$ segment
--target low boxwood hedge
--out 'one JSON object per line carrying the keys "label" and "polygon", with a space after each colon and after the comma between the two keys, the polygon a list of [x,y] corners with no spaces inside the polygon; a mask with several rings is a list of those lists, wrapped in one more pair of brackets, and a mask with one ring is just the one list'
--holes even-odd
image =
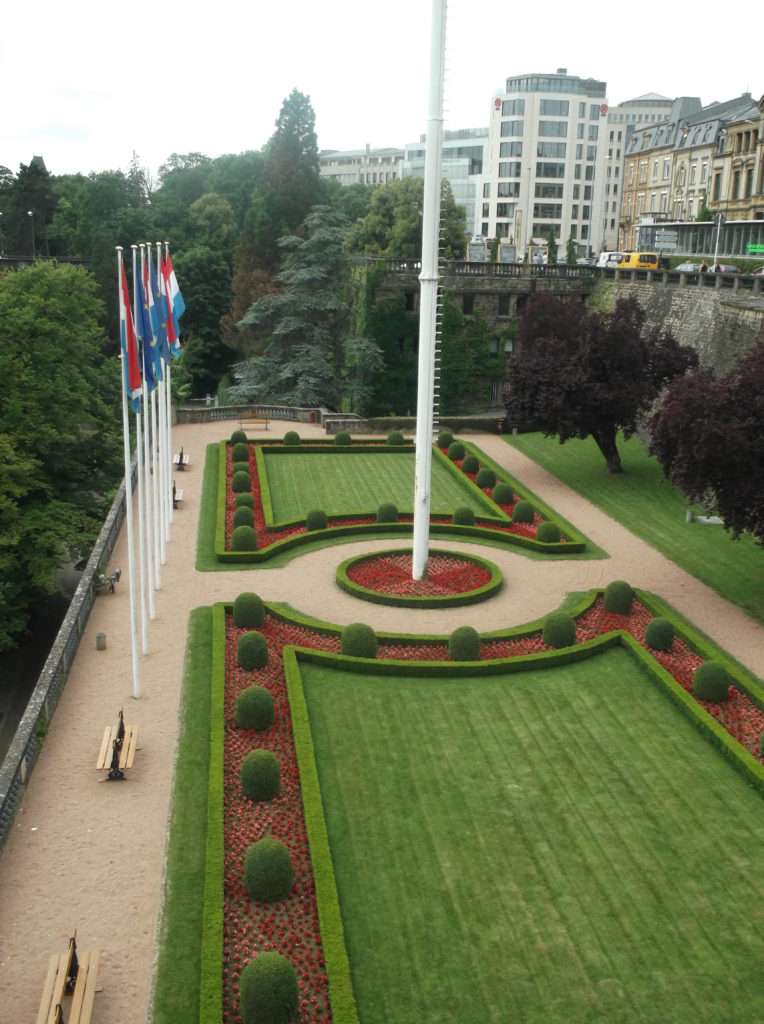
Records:
{"label": "low boxwood hedge", "polygon": [[268,655],[267,642],[265,636],[256,630],[252,630],[238,637],[237,648],[237,662],[240,667],[248,671],[264,667],[268,664]]}
{"label": "low boxwood hedge", "polygon": [[654,617],[648,625],[645,635],[645,639],[647,644],[651,649],[661,651],[670,651],[673,643],[674,633],[674,626],[667,618],[659,617]]}
{"label": "low boxwood hedge", "polygon": [[451,633],[448,644],[449,655],[452,661],[476,661],[480,659],[480,636],[474,628],[469,626],[464,626],[458,628]]}
{"label": "low boxwood hedge", "polygon": [[243,592],[236,597],[233,606],[233,619],[236,626],[240,628],[252,629],[261,626],[265,620],[265,606],[260,596],[252,592]]}
{"label": "low boxwood hedge", "polygon": [[630,613],[634,596],[634,592],[630,584],[625,581],[620,580],[616,580],[607,585],[604,592],[603,599],[604,606],[607,611],[625,615]]}
{"label": "low boxwood hedge", "polygon": [[545,619],[542,633],[544,642],[551,647],[560,648],[571,646],[576,643],[576,623],[574,618],[566,613],[557,612],[551,614]]}
{"label": "low boxwood hedge", "polygon": [[556,523],[545,521],[538,525],[536,533],[536,539],[541,542],[546,543],[558,543],[561,538],[561,532]]}
{"label": "low boxwood hedge", "polygon": [[724,666],[718,662],[710,660],[700,665],[694,672],[692,685],[694,694],[703,700],[720,704],[728,699],[730,681],[729,676]]}
{"label": "low boxwood hedge", "polygon": [[512,513],[512,523],[532,523],[534,518],[534,510],[532,505],[528,501],[522,500],[517,502]]}
{"label": "low boxwood hedge", "polygon": [[398,431],[393,431],[388,434],[386,441],[386,444],[392,446],[401,446],[405,444],[405,439],[403,434]]}
{"label": "low boxwood hedge", "polygon": [[275,710],[272,696],[268,690],[260,686],[251,686],[240,692],[237,698],[235,708],[235,722],[237,727],[248,730],[263,731],[271,727],[275,720]]}
{"label": "low boxwood hedge", "polygon": [[277,757],[272,751],[264,749],[255,749],[247,753],[242,760],[240,771],[240,780],[244,794],[254,802],[268,802],[280,794],[280,765]]}
{"label": "low boxwood hedge", "polygon": [[334,443],[338,446],[348,446],[352,444],[352,440],[351,436],[348,432],[344,431],[339,431],[335,436]]}
{"label": "low boxwood hedge", "polygon": [[234,493],[241,493],[251,491],[251,479],[248,471],[240,471],[233,474],[231,487]]}
{"label": "low boxwood hedge", "polygon": [[309,511],[306,516],[305,524],[308,531],[315,531],[325,529],[328,524],[328,518],[326,514],[323,510],[318,510],[314,509]]}
{"label": "low boxwood hedge", "polygon": [[496,474],[492,469],[483,467],[478,473],[476,479],[477,486],[483,489],[492,489],[496,484]]}
{"label": "low boxwood hedge", "polygon": [[437,446],[442,449],[448,449],[454,440],[453,432],[449,430],[443,430],[439,432],[437,440]]}
{"label": "low boxwood hedge", "polygon": [[235,462],[243,461],[248,463],[249,457],[249,448],[247,443],[241,442],[233,444],[232,451],[232,460]]}
{"label": "low boxwood hedge", "polygon": [[452,520],[454,524],[470,526],[474,525],[475,521],[475,515],[473,510],[466,506],[460,506],[454,510]]}
{"label": "low boxwood hedge", "polygon": [[505,482],[498,482],[494,488],[492,493],[492,497],[495,502],[500,505],[510,505],[514,499],[514,493],[511,485]]}
{"label": "low boxwood hedge", "polygon": [[290,446],[299,445],[301,440],[299,434],[295,431],[291,430],[286,432],[283,438],[283,444]]}
{"label": "low boxwood hedge", "polygon": [[455,441],[449,445],[447,453],[449,458],[453,461],[461,461],[465,456],[465,447],[461,442]]}
{"label": "low boxwood hedge", "polygon": [[267,836],[250,845],[245,856],[244,871],[246,888],[251,899],[262,902],[274,902],[286,899],[289,895],[294,882],[294,873],[288,848],[281,842],[271,836]]}
{"label": "low boxwood hedge", "polygon": [[251,507],[242,506],[235,510],[233,518],[233,524],[234,528],[241,526],[253,527],[253,511]]}
{"label": "low boxwood hedge", "polygon": [[[257,537],[255,529],[251,526],[242,524],[237,526],[233,529],[231,541],[231,547],[234,552],[252,552],[257,550]],[[243,510],[239,508],[238,512]]]}
{"label": "low boxwood hedge", "polygon": [[388,523],[397,522],[399,519],[399,513],[397,507],[392,503],[384,503],[378,507],[376,515],[376,521],[379,523]]}
{"label": "low boxwood hedge", "polygon": [[239,977],[239,1008],[244,1024],[286,1024],[297,1019],[299,1008],[299,989],[297,976],[294,967],[279,952],[265,951],[246,964]]}
{"label": "low boxwood hedge", "polygon": [[254,506],[254,497],[251,492],[243,492],[235,495],[234,503],[236,508],[246,507],[253,508]]}
{"label": "low boxwood hedge", "polygon": [[364,658],[376,658],[378,645],[375,632],[371,626],[363,623],[353,623],[343,627],[341,635],[341,652],[346,655]]}
{"label": "low boxwood hedge", "polygon": [[477,474],[481,468],[478,460],[473,454],[466,454],[462,462],[462,470],[466,473],[473,474]]}

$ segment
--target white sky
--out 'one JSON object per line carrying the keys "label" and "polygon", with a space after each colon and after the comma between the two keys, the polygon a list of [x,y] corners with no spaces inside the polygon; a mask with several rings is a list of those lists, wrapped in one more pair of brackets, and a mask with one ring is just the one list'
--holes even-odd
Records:
{"label": "white sky", "polygon": [[[208,3],[95,0],[27,0],[4,5],[0,43],[3,103],[0,109],[0,162],[14,170],[40,153],[52,173],[126,168],[133,150],[153,172],[171,152],[201,151],[211,156],[261,147],[269,137],[283,99],[295,86],[312,97],[320,149],[398,146],[416,140],[425,127],[430,0],[264,0],[216,0]],[[610,105],[652,90],[667,96],[698,95],[704,104],[751,91],[756,99],[764,92],[761,43],[764,15],[758,0],[745,0],[726,21],[725,7],[704,0],[691,4],[662,3],[658,11],[615,0],[582,3],[554,0],[519,4],[501,0],[449,0],[446,128],[487,125],[492,97],[508,75],[549,72],[565,66],[569,73],[606,80]]]}

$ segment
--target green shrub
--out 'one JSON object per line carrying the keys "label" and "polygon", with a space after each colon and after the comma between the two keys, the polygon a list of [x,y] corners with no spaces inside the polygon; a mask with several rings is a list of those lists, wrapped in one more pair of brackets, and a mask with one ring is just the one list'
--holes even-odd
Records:
{"label": "green shrub", "polygon": [[263,731],[271,727],[275,719],[275,711],[272,697],[269,691],[260,686],[251,686],[240,692],[237,698],[235,709],[235,723],[239,728]]}
{"label": "green shrub", "polygon": [[249,461],[236,461],[232,463],[232,473],[234,476],[238,473],[246,473],[249,477],[250,471]]}
{"label": "green shrub", "polygon": [[250,629],[261,626],[265,619],[265,605],[258,594],[250,592],[243,592],[236,597],[233,606],[233,619],[236,627]]}
{"label": "green shrub", "polygon": [[234,462],[242,461],[248,463],[249,457],[249,448],[248,444],[239,442],[233,445],[232,454],[232,458]]}
{"label": "green shrub", "polygon": [[231,545],[233,551],[255,551],[257,548],[257,537],[255,529],[251,526],[244,525],[240,525],[235,527],[232,534]]}
{"label": "green shrub", "polygon": [[235,445],[241,443],[246,444],[247,440],[247,435],[243,430],[239,429],[234,431],[231,436],[230,439],[231,444]]}
{"label": "green shrub", "polygon": [[251,491],[251,481],[249,472],[241,471],[234,474],[232,478],[232,489],[234,493],[239,493]]}
{"label": "green shrub", "polygon": [[256,749],[248,752],[242,760],[240,771],[240,780],[244,794],[250,799],[256,802],[270,801],[280,794],[280,765],[277,757],[273,752],[263,749]]}
{"label": "green shrub", "polygon": [[508,505],[512,503],[514,499],[514,494],[511,486],[507,483],[503,482],[499,482],[494,488],[492,493],[492,497],[495,502],[500,505]]}
{"label": "green shrub", "polygon": [[471,508],[464,506],[455,509],[452,519],[454,524],[472,526],[475,522],[475,517],[474,512]]}
{"label": "green shrub", "polygon": [[473,454],[466,454],[462,464],[462,470],[466,473],[477,474],[480,468],[478,459]]}
{"label": "green shrub", "polygon": [[254,505],[254,497],[251,493],[240,493],[235,496],[235,508],[248,507],[252,508]]}
{"label": "green shrub", "polygon": [[545,521],[538,525],[536,535],[536,539],[541,542],[546,543],[556,543],[560,541],[561,537],[561,533],[559,528],[554,522]]}
{"label": "green shrub", "polygon": [[266,836],[248,847],[244,863],[245,884],[251,899],[266,902],[282,900],[288,897],[294,881],[294,874],[288,848],[282,843],[270,836]]}
{"label": "green shrub", "polygon": [[474,628],[467,626],[457,628],[451,633],[448,644],[449,655],[452,661],[475,661],[480,659],[480,636]]}
{"label": "green shrub", "polygon": [[397,522],[399,518],[399,514],[396,506],[392,503],[384,503],[378,507],[376,515],[376,521],[379,523],[390,523]]}
{"label": "green shrub", "polygon": [[760,736],[759,746],[760,748],[760,752],[763,756],[764,754],[764,732],[762,732]]}
{"label": "green shrub", "polygon": [[719,703],[727,700],[730,681],[727,671],[721,663],[713,661],[706,661],[695,670],[693,678],[693,691],[697,697],[704,700]]}
{"label": "green shrub", "polygon": [[548,615],[544,622],[542,634],[544,642],[548,645],[557,648],[572,646],[576,641],[576,624],[574,618],[564,613],[558,612]]}
{"label": "green shrub", "polygon": [[386,444],[392,446],[400,446],[405,444],[405,439],[402,433],[398,431],[393,431],[388,434],[386,441]]}
{"label": "green shrub", "polygon": [[328,522],[328,517],[324,511],[315,509],[308,512],[306,518],[306,527],[308,531],[313,531],[327,528]]}
{"label": "green shrub", "polygon": [[237,662],[239,666],[248,671],[264,667],[268,664],[268,652],[266,639],[262,633],[252,630],[239,637],[237,645]]}
{"label": "green shrub", "polygon": [[335,445],[340,446],[348,446],[352,444],[352,440],[351,436],[348,432],[344,431],[339,431],[335,436]]}
{"label": "green shrub", "polygon": [[645,638],[648,646],[654,650],[663,651],[669,651],[672,646],[674,635],[674,626],[668,619],[657,617],[652,619],[647,628]]}
{"label": "green shrub", "polygon": [[461,461],[465,456],[465,446],[460,442],[455,441],[449,445],[447,453],[449,458],[454,461]]}
{"label": "green shrub", "polygon": [[239,1008],[244,1024],[286,1024],[297,1019],[299,1007],[299,993],[297,975],[291,963],[274,950],[261,953],[244,967],[239,977]]}
{"label": "green shrub", "polygon": [[604,606],[607,611],[620,614],[629,614],[631,610],[634,594],[632,587],[625,581],[617,580],[612,582],[605,588],[604,595]]}
{"label": "green shrub", "polygon": [[534,510],[530,502],[523,500],[519,500],[515,506],[512,513],[512,522],[517,523],[532,523],[534,516]]}
{"label": "green shrub", "polygon": [[494,471],[488,468],[482,468],[478,473],[476,479],[477,485],[482,489],[486,489],[493,488],[496,483],[496,475]]}
{"label": "green shrub", "polygon": [[373,628],[363,623],[353,623],[344,627],[341,634],[341,653],[348,656],[367,658],[375,658],[377,653],[377,639]]}
{"label": "green shrub", "polygon": [[252,508],[246,507],[240,507],[235,510],[233,520],[233,524],[234,528],[241,526],[253,527],[253,512]]}
{"label": "green shrub", "polygon": [[300,445],[300,435],[295,431],[291,430],[286,432],[283,438],[283,443],[286,445]]}
{"label": "green shrub", "polygon": [[437,440],[437,446],[442,449],[448,449],[453,442],[454,436],[450,430],[443,430],[439,432]]}

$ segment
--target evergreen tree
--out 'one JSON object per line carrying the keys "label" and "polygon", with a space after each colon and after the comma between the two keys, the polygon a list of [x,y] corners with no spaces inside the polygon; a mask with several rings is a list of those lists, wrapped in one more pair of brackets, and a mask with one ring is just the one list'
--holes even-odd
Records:
{"label": "evergreen tree", "polygon": [[231,273],[229,264],[222,254],[209,246],[199,245],[175,254],[173,261],[177,276],[182,281],[186,308],[182,323],[184,338],[182,364],[190,379],[192,395],[201,396],[215,392],[231,361],[232,355],[221,339],[220,320],[231,305]]}
{"label": "evergreen tree", "polygon": [[567,242],[566,249],[566,261],[568,266],[575,266],[577,258],[577,250],[575,242],[571,234]]}

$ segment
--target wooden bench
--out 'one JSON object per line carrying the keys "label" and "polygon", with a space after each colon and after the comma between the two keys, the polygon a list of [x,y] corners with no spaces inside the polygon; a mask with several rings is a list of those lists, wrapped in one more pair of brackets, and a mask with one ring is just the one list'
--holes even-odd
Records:
{"label": "wooden bench", "polygon": [[173,454],[173,464],[178,470],[183,471],[191,464],[191,460],[189,454],[182,452]]}
{"label": "wooden bench", "polygon": [[[51,955],[39,1008],[36,1024],[90,1024],[95,996],[99,955],[97,951],[77,953],[76,934],[69,941],[66,953]],[[63,1004],[66,996],[72,996],[66,1017]]]}
{"label": "wooden bench", "polygon": [[253,418],[249,419],[241,420],[239,422],[240,429],[244,430],[251,429],[263,429],[268,430],[270,421],[268,418]]}
{"label": "wooden bench", "polygon": [[184,493],[183,489],[173,488],[173,508],[176,509],[178,508],[179,504],[183,503],[184,499]]}
{"label": "wooden bench", "polygon": [[137,747],[137,725],[125,726],[121,709],[117,727],[108,726],[105,728],[97,760],[96,769],[100,771],[108,770],[107,781],[121,781],[125,779],[125,771],[133,767],[134,760]]}

